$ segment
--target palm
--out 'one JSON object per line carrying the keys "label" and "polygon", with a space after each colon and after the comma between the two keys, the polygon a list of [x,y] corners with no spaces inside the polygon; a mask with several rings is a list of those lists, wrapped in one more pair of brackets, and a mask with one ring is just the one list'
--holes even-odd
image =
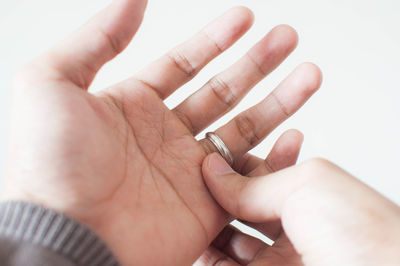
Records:
{"label": "palm", "polygon": [[[107,12],[102,13],[79,32],[22,72],[15,89],[16,99],[10,146],[10,197],[32,200],[65,212],[86,223],[105,239],[123,264],[187,265],[197,258],[229,220],[228,216],[214,201],[202,180],[201,165],[207,153],[213,151],[209,143],[196,141],[194,136],[234,106],[250,88],[276,67],[293,49],[297,40],[294,31],[286,26],[277,27],[232,67],[216,77],[172,111],[164,105],[163,100],[224,49],[228,47],[248,29],[251,23],[251,14],[243,8],[234,9],[194,37],[196,44],[189,40],[136,76],[94,95],[86,91],[98,69],[126,46],[139,24],[145,1],[131,0],[114,2]],[[261,103],[243,113],[217,131],[234,155],[237,168],[246,167],[242,156],[259,142],[282,121],[298,109],[319,86],[315,68],[308,64],[299,68]],[[283,99],[290,89],[292,97]],[[109,25],[99,31],[99,24]],[[75,60],[70,59],[72,50]],[[131,16],[134,11],[139,16]]]}
{"label": "palm", "polygon": [[[154,92],[139,86],[131,97],[123,94],[101,97],[102,103],[106,102],[113,103],[104,105],[104,113],[119,114],[111,124],[115,125],[114,129],[110,128],[110,140],[119,138],[119,142],[113,151],[108,154],[106,161],[114,162],[116,176],[110,180],[109,174],[104,176],[104,191],[97,196],[112,195],[119,195],[101,207],[106,215],[113,218],[113,220],[135,225],[125,241],[134,246],[142,246],[142,251],[147,254],[143,262],[150,263],[154,259],[155,264],[160,261],[166,262],[172,258],[178,258],[181,250],[175,248],[187,245],[189,238],[191,243],[186,255],[192,258],[208,245],[210,238],[216,234],[225,221],[223,212],[209,194],[203,182],[201,172],[201,162],[207,154],[179,118],[164,105],[162,101]],[[150,242],[143,242],[143,237],[139,232],[157,232],[157,246]],[[153,255],[154,250],[163,251],[155,259]],[[110,125],[108,121],[103,120],[106,125]],[[118,153],[121,157],[113,156]]]}
{"label": "palm", "polygon": [[[39,188],[29,193],[36,195],[38,202],[52,201],[55,205],[91,225],[101,220],[103,224],[97,230],[106,240],[142,247],[141,251],[148,254],[142,258],[149,263],[154,249],[166,252],[154,259],[163,261],[177,257],[180,250],[166,248],[186,245],[189,235],[192,240],[192,257],[208,244],[208,235],[216,234],[218,228],[212,225],[213,221],[220,221],[222,212],[208,192],[202,180],[201,171],[201,163],[206,154],[204,150],[177,117],[168,109],[154,92],[138,87],[131,98],[121,97],[117,90],[113,91],[114,95],[103,93],[97,96],[89,94],[71,84],[53,82],[45,84],[38,84],[41,88],[39,95],[25,103],[19,103],[26,109],[30,104],[35,111],[38,102],[43,102],[41,110],[24,114],[24,126],[17,131],[25,133],[31,120],[45,132],[38,135],[41,143],[50,139],[58,139],[50,143],[50,147],[39,152],[30,150],[31,143],[19,143],[20,148],[18,153],[33,153],[39,167],[51,157],[51,162],[60,162],[74,169],[74,173],[61,173],[58,164],[47,164],[46,169],[29,169],[39,174],[58,172],[58,174],[47,179],[32,180],[25,177],[19,182],[26,188]],[[159,247],[147,246],[140,232],[157,232]],[[125,237],[109,235],[109,225],[130,227]],[[51,125],[62,121],[64,134],[60,134],[60,129]],[[42,110],[58,110],[46,115]],[[57,195],[57,199],[47,199],[48,195]],[[137,258],[125,258],[129,261],[137,261]],[[131,103],[128,107],[125,103],[126,99]],[[63,152],[54,154],[54,150]],[[22,88],[32,90],[36,88]]]}

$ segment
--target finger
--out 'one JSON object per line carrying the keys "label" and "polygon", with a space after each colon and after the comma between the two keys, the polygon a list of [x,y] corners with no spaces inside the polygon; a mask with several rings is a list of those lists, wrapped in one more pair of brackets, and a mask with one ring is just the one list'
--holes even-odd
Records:
{"label": "finger", "polygon": [[284,132],[278,139],[275,143],[268,156],[265,160],[251,154],[247,153],[237,160],[236,161],[234,170],[245,176],[252,177],[256,176],[265,175],[276,171],[284,168],[296,162],[300,151],[303,140],[303,134],[297,130],[292,129]]}
{"label": "finger", "polygon": [[237,163],[240,167],[239,170],[235,169],[243,175],[251,177],[259,176],[268,174],[282,169],[295,164],[298,158],[300,152],[304,137],[300,131],[293,129],[284,132],[278,139],[275,143],[269,154],[265,160],[247,153],[243,158],[238,160]]}
{"label": "finger", "polygon": [[[247,172],[250,176],[263,175],[268,174],[294,164],[297,160],[303,139],[302,133],[296,130],[288,130],[279,137],[267,158],[265,161],[255,156],[247,154],[249,158],[246,165],[243,166],[242,171]],[[222,231],[213,243],[218,249],[243,265],[246,265],[255,258],[254,257],[268,246],[263,242],[250,236],[244,234],[231,226],[229,226]],[[280,220],[261,223],[254,223],[243,221],[245,224],[259,231],[270,238],[274,240],[278,238],[282,231],[282,226]]]}
{"label": "finger", "polygon": [[163,100],[182,85],[191,79],[209,62],[228,48],[234,43],[249,29],[253,22],[253,15],[251,11],[244,7],[235,7],[228,11],[219,18],[213,21],[197,34],[187,41],[173,49],[160,59],[154,62],[134,76],[133,80],[139,81],[144,85],[155,90]]}
{"label": "finger", "polygon": [[[389,206],[391,213],[395,213],[391,207],[397,208],[392,202],[330,162],[320,159],[314,159],[300,165],[294,166],[266,176],[255,178],[245,178],[232,171],[227,163],[217,154],[208,155],[203,165],[203,176],[209,190],[219,204],[229,212],[245,220],[256,222],[264,222],[273,219],[281,218],[291,242],[296,250],[301,250],[305,243],[318,239],[313,239],[315,229],[320,225],[322,236],[334,226],[335,222],[325,224],[329,221],[343,221],[347,219],[349,214],[364,208],[364,214],[356,215],[352,224],[368,227],[371,223],[370,216],[372,206],[375,207],[375,216],[381,217],[379,211],[382,206]],[[348,229],[347,224],[337,226],[338,231]],[[368,199],[367,203],[358,199]],[[373,219],[373,223],[377,223],[377,219]],[[333,214],[332,210],[337,211]]]}
{"label": "finger", "polygon": [[[251,156],[247,161],[246,165],[243,166],[242,170],[242,174],[249,177],[254,177],[269,174],[295,164],[298,158],[302,143],[304,138],[302,133],[293,129],[285,132],[279,137],[265,161],[255,156]],[[279,220],[262,223],[253,223],[245,221],[240,221],[257,230],[273,240],[277,239],[282,231],[281,221]]]}
{"label": "finger", "polygon": [[248,174],[245,175],[252,177],[264,175],[275,172],[293,165],[296,163],[299,155],[304,138],[303,134],[297,130],[292,129],[285,132],[280,136],[274,145],[271,151],[263,163],[256,165],[258,160],[254,159],[254,162],[248,162],[247,168],[244,169]]}
{"label": "finger", "polygon": [[240,231],[232,225],[229,225],[221,232],[213,242],[212,245],[224,254],[225,254],[237,262],[242,265],[246,265],[252,261],[256,256],[259,252],[269,247],[270,246],[259,239],[252,236],[246,234]]}
{"label": "finger", "polygon": [[211,246],[206,249],[206,250],[200,257],[193,265],[194,266],[213,266],[217,265],[224,266],[240,266],[240,265],[228,256],[216,248],[212,246]]}
{"label": "finger", "polygon": [[46,61],[53,68],[64,78],[74,83],[81,88],[87,89],[94,78],[99,69],[108,61],[124,50],[131,40],[139,27],[141,23],[147,2],[147,0],[114,0],[110,5],[99,13],[86,24],[68,38],[57,45],[44,56]]}
{"label": "finger", "polygon": [[288,26],[284,25],[280,25],[273,29],[243,57],[228,69],[214,77],[205,85],[199,90],[174,109],[175,113],[179,116],[193,134],[197,134],[210,124],[235,106],[247,93],[250,89],[278,66],[296,47],[298,38],[295,30]]}
{"label": "finger", "polygon": [[[217,154],[215,153],[206,157],[202,167],[204,179],[210,191],[219,204],[227,211],[231,214],[243,220],[251,222],[263,222],[277,220],[281,217],[282,211],[287,199],[295,192],[302,188],[309,188],[314,185],[318,185],[321,177],[337,176],[333,181],[337,182],[339,177],[344,176],[348,177],[342,170],[330,163],[323,160],[315,160],[296,166],[290,167],[275,173],[260,177],[248,178],[242,176],[233,171],[227,163]],[[327,180],[322,181],[325,187]],[[333,182],[331,179],[327,181]]]}
{"label": "finger", "polygon": [[[242,113],[237,116],[227,124],[217,130],[216,133],[224,142],[233,155],[235,159],[240,157],[259,143],[274,129],[282,122],[298,110],[316,90],[320,87],[321,81],[321,73],[318,67],[310,63],[304,63],[298,67],[271,93],[263,101]],[[205,139],[200,142],[206,150],[214,149],[208,140]]]}

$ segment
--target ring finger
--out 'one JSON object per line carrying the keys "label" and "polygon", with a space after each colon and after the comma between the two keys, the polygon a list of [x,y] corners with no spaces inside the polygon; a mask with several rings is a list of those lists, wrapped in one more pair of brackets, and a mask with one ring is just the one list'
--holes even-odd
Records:
{"label": "ring finger", "polygon": [[251,49],[241,59],[226,70],[214,77],[199,90],[188,98],[173,110],[176,114],[193,134],[196,135],[213,122],[234,107],[246,94],[250,89],[272,71],[293,51],[297,44],[297,34],[291,27],[284,25],[280,25],[271,30],[266,36]]}
{"label": "ring finger", "polygon": [[[270,132],[299,109],[307,100],[320,86],[322,78],[319,68],[310,63],[304,63],[299,66],[275,89],[261,102],[240,114],[215,132],[223,141],[235,159],[241,158],[246,152],[250,150],[263,140]],[[200,141],[207,152],[218,152],[213,144],[207,138]]]}

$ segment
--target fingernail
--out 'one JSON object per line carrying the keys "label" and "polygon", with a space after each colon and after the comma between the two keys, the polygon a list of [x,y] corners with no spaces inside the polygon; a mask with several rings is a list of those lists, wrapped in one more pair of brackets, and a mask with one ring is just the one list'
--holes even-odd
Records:
{"label": "fingernail", "polygon": [[215,153],[210,156],[208,163],[209,168],[216,174],[218,175],[222,175],[234,172],[227,162],[219,155]]}

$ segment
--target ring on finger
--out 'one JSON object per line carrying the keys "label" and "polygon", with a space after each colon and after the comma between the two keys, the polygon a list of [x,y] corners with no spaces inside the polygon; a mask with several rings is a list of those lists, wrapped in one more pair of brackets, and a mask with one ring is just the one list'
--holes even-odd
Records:
{"label": "ring on finger", "polygon": [[208,132],[207,134],[206,132],[206,138],[213,144],[220,154],[230,166],[232,166],[234,162],[234,159],[232,154],[228,148],[219,136],[212,132]]}

